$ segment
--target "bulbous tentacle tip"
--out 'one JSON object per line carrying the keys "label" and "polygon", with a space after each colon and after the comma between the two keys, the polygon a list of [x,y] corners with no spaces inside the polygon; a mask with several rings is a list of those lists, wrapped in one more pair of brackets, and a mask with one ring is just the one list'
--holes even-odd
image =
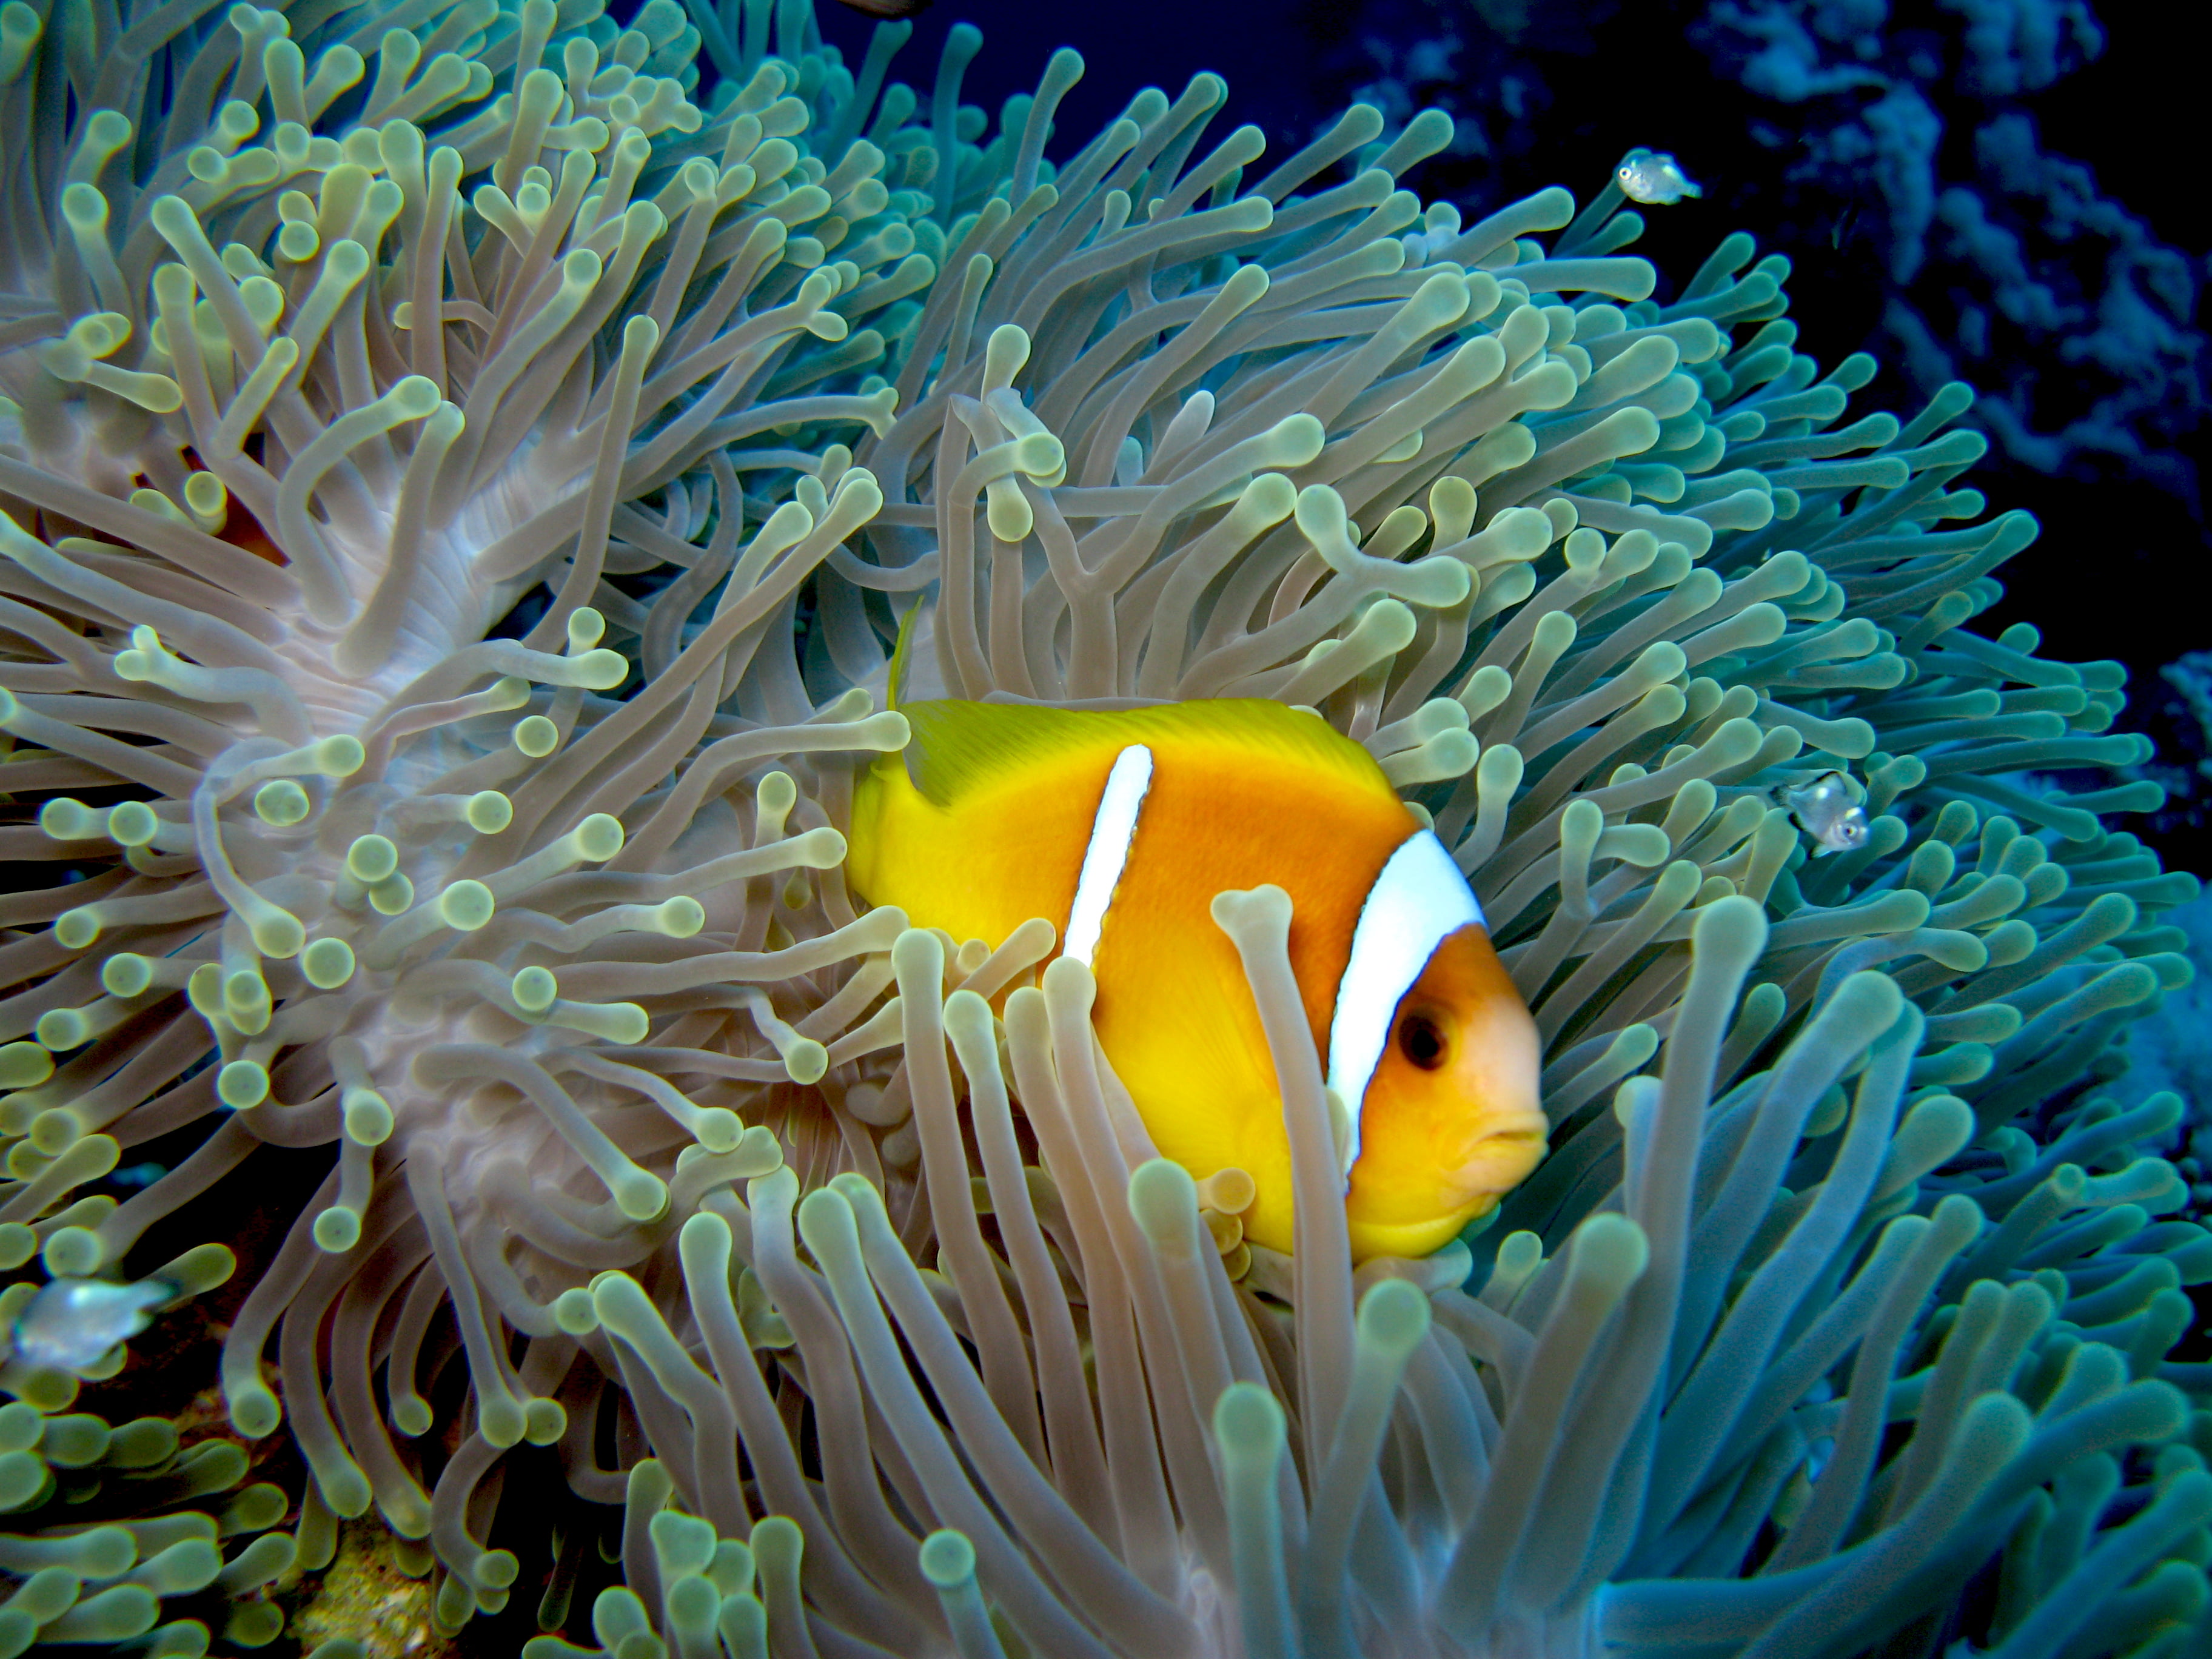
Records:
{"label": "bulbous tentacle tip", "polygon": [[955,1528],[939,1528],[923,1540],[918,1549],[918,1561],[924,1577],[939,1590],[954,1589],[973,1583],[976,1554],[967,1535]]}
{"label": "bulbous tentacle tip", "polygon": [[1764,947],[1768,926],[1763,908],[1747,897],[1738,896],[1722,898],[1700,909],[1692,934],[1693,949],[1701,956],[1732,964],[1740,963],[1746,971]]}
{"label": "bulbous tentacle tip", "polygon": [[1642,1227],[1626,1215],[1607,1212],[1589,1218],[1573,1234],[1571,1271],[1594,1285],[1616,1296],[1640,1278],[1650,1259],[1650,1242]]}
{"label": "bulbous tentacle tip", "polygon": [[1194,1255],[1198,1222],[1198,1186],[1181,1165],[1164,1158],[1154,1158],[1133,1170],[1127,1181],[1127,1200],[1129,1211],[1154,1249],[1165,1255],[1187,1258]]}

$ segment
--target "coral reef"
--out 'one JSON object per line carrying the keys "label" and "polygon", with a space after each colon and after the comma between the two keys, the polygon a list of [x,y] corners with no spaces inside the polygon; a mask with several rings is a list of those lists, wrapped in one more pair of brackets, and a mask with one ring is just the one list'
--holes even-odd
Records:
{"label": "coral reef", "polygon": [[2212,1208],[2212,1054],[2202,1037],[2212,1020],[2212,901],[2202,897],[2164,914],[2163,921],[2185,935],[2185,951],[2198,975],[2189,985],[2164,997],[2160,1006],[2129,1026],[2123,1042],[2127,1062],[2126,1092],[2137,1099],[2167,1091],[2184,1100],[2188,1109],[2177,1132],[2177,1167],[2191,1183],[2194,1212],[2201,1215]]}
{"label": "coral reef", "polygon": [[2158,667],[2136,699],[2131,719],[2154,741],[2154,752],[2130,773],[2158,783],[2166,793],[2166,802],[2145,820],[2146,835],[2169,860],[2193,869],[2212,863],[2212,653],[2191,651]]}
{"label": "coral reef", "polygon": [[[1994,382],[1978,400],[1974,415],[2011,459],[2045,473],[2142,477],[2194,502],[2198,482],[2181,448],[2203,422],[2207,404],[2203,337],[2193,325],[2202,273],[2100,185],[2091,167],[2043,149],[2029,100],[2104,50],[2103,29],[2079,0],[1965,0],[1945,7],[1959,18],[1956,50],[1937,54],[1906,33],[1884,35],[1882,7],[1741,7],[1721,0],[1710,11],[1706,42],[1719,64],[1753,91],[1786,103],[1862,88],[1879,94],[1817,139],[1793,170],[1801,179],[1871,185],[1883,207],[1885,255],[1899,293],[1884,313],[1884,327],[1913,380],[1930,387],[1963,368]],[[1940,96],[1972,126],[1971,171],[1939,159],[1945,124],[1929,100]]]}
{"label": "coral reef", "polygon": [[[1959,482],[1985,448],[1953,382],[1908,419],[1850,409],[1875,364],[1798,353],[1782,259],[1732,235],[1663,302],[1616,183],[1583,209],[1554,188],[1471,222],[1398,186],[1452,127],[1360,106],[1272,167],[1250,127],[1204,143],[1224,85],[1149,91],[1056,166],[1043,155],[1075,53],[993,117],[959,100],[976,33],[952,30],[927,98],[885,78],[907,26],[884,24],[857,72],[822,46],[805,0],[605,17],[594,0],[117,8],[0,6],[0,720],[6,858],[38,871],[3,905],[0,1237],[10,1269],[211,1286],[222,1240],[158,1267],[166,1231],[234,1225],[268,1160],[319,1152],[325,1170],[228,1320],[219,1383],[232,1432],[299,1451],[300,1487],[251,1486],[220,1514],[87,1526],[56,1467],[155,1468],[148,1506],[188,1502],[244,1458],[63,1411],[82,1378],[15,1358],[6,1642],[270,1643],[283,1614],[267,1587],[334,1561],[341,1521],[380,1518],[444,1632],[533,1614],[551,1656],[1595,1652],[2175,1654],[2200,1637],[2212,1502],[2212,1374],[2173,1357],[2212,1251],[2166,1147],[2182,1103],[2116,1097],[2114,1036],[2191,975],[2164,912],[2197,892],[2100,817],[2154,808],[2112,664],[2053,661],[2030,626],[1973,630],[2036,525]],[[1313,707],[1372,751],[1469,873],[1546,1041],[1553,1152],[1493,1224],[1426,1260],[1349,1265],[1329,1108],[1288,963],[1289,902],[1271,887],[1215,899],[1269,1036],[1294,1153],[1298,1249],[1281,1256],[1242,1238],[1249,1179],[1157,1159],[1091,1032],[1091,976],[1035,921],[1001,940],[954,940],[853,906],[840,872],[854,771],[908,736],[880,700],[889,641],[921,601],[933,677],[954,694],[1095,704],[1242,695]],[[1778,793],[1842,768],[1865,794],[1864,841],[1816,860]],[[128,1153],[164,1166],[125,1195],[95,1190]]]}
{"label": "coral reef", "polygon": [[313,1596],[299,1609],[289,1627],[303,1650],[335,1659],[430,1659],[443,1648],[431,1622],[431,1596],[421,1563],[401,1557],[407,1545],[372,1522],[347,1523],[341,1528],[336,1555],[317,1581]]}
{"label": "coral reef", "polygon": [[[1459,118],[1454,148],[1473,173],[1495,179],[1556,123],[1528,120],[1608,59],[1620,62],[1627,31],[1686,36],[1698,48],[1679,67],[1698,76],[1700,114],[1668,80],[1646,80],[1638,131],[1669,132],[1677,148],[1705,140],[1685,164],[1727,170],[1732,210],[1788,222],[1801,254],[1840,252],[1881,295],[1869,317],[1887,353],[1923,397],[1963,372],[1978,384],[1973,418],[2021,472],[2143,483],[2199,508],[2199,484],[2189,451],[2208,410],[2207,351],[2195,312],[2204,274],[2200,258],[2171,246],[2125,198],[2132,140],[2087,161],[2048,149],[2040,129],[2047,94],[2107,51],[2107,30],[2084,0],[1956,0],[1904,14],[1878,0],[1710,0],[1661,8],[1559,8],[1372,0],[1346,27],[1343,83],[1401,120],[1434,103]],[[1771,156],[1753,169],[1724,161],[1744,132]],[[1632,72],[1606,88],[1633,101],[1639,94]],[[1850,260],[1854,240],[1875,257]]]}

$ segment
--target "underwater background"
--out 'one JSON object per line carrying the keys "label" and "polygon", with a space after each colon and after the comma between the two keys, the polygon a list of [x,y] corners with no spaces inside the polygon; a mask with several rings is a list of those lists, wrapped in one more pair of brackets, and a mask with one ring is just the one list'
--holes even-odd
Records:
{"label": "underwater background", "polygon": [[[2144,769],[2170,790],[2167,805],[2130,823],[2179,868],[2212,871],[2212,776],[2198,769],[2212,725],[2212,639],[2190,593],[2206,542],[2203,490],[2212,378],[2198,301],[2212,262],[2212,193],[2199,170],[2201,112],[2194,53],[2177,50],[2170,7],[2064,0],[1332,0],[1080,9],[991,0],[942,0],[918,17],[910,56],[933,60],[945,28],[965,18],[986,34],[967,84],[986,108],[1027,88],[1054,46],[1078,45],[1090,69],[1065,103],[1068,131],[1095,131],[1137,84],[1176,88],[1203,69],[1230,82],[1229,118],[1261,125],[1274,149],[1303,142],[1353,99],[1374,103],[1395,126],[1428,107],[1455,117],[1452,143],[1422,165],[1419,189],[1473,216],[1557,182],[1585,197],[1632,145],[1674,154],[1705,195],[1650,215],[1638,251],[1666,271],[1692,270],[1717,236],[1742,227],[1791,259],[1792,316],[1824,359],[1866,349],[1882,365],[1867,396],[1893,408],[1964,378],[1981,394],[1967,421],[1993,440],[1975,476],[1992,500],[2032,510],[2046,527],[2036,549],[2008,564],[1996,621],[2033,620],[2056,653],[2125,662],[2130,706],[2119,729],[2149,732],[2160,752]],[[866,42],[867,19],[827,7],[823,31],[854,54]]]}
{"label": "underwater background", "polygon": [[[942,0],[920,17],[894,73],[918,88],[925,123],[928,82],[948,29],[963,20],[980,27],[984,49],[969,68],[958,97],[989,113],[1036,88],[1054,48],[1073,45],[1086,59],[1086,73],[1064,98],[1048,155],[1064,162],[1145,85],[1175,94],[1200,70],[1228,80],[1229,94],[1209,143],[1251,121],[1264,129],[1273,161],[1313,139],[1349,101],[1382,112],[1386,144],[1425,108],[1454,118],[1450,142],[1407,173],[1424,201],[1453,203],[1470,225],[1549,185],[1589,202],[1632,145],[1672,152],[1703,197],[1646,213],[1635,252],[1659,268],[1656,303],[1674,301],[1715,243],[1747,228],[1789,262],[1796,348],[1826,365],[1870,352],[1879,365],[1854,402],[1910,416],[1955,379],[1982,394],[1956,424],[1979,429],[1990,443],[1970,481],[1993,508],[2027,507],[2043,533],[2002,568],[2005,592],[1972,618],[1993,641],[2004,629],[2008,663],[2122,665],[2128,702],[2113,732],[2142,732],[2156,745],[2149,755],[2077,771],[2060,768],[2020,775],[2073,793],[2154,781],[2164,793],[2154,810],[2110,816],[2179,872],[2212,872],[2212,635],[2196,592],[2205,536],[2201,477],[2208,375],[2197,302],[2208,270],[2207,196],[2189,163],[2201,148],[2197,68],[2175,48],[2166,13],[2035,0],[1885,6],[1879,0],[1697,0],[1686,4],[1546,4],[1541,0],[1371,0],[1370,4],[1053,6]],[[1990,1240],[1943,1275],[1941,1304],[1923,1328],[1899,1328],[1899,1352],[1922,1367],[1925,1423],[1948,1431],[1971,1419],[1972,1391],[2017,1364],[2016,1390],[2055,1419],[2082,1399],[2125,1400],[2148,1425],[2056,1478],[2036,1526],[2012,1534],[2002,1569],[1984,1562],[1956,1613],[1919,1617],[1876,1650],[1904,1658],[1966,1640],[2012,1659],[2154,1652],[2160,1659],[2200,1659],[2212,1644],[2200,1580],[2209,1540],[2203,1520],[2176,1522],[2159,1506],[2184,1499],[2203,1507],[2196,1473],[2212,1452],[2205,1334],[2212,1262],[2185,1229],[2203,1218],[2212,1188],[2212,922],[2191,884],[2145,872],[2139,848],[2067,856],[2081,866],[2071,899],[2063,881],[2038,887],[2008,831],[1980,842],[1984,896],[2008,880],[2048,913],[2045,935],[2081,933],[2080,914],[2102,884],[2143,896],[2145,929],[2116,947],[2099,933],[2081,963],[2053,966],[2045,993],[1984,988],[2015,997],[2039,1041],[2081,1018],[2091,977],[2129,955],[2159,964],[2126,1005],[2090,1011],[2096,1039],[2051,1062],[2054,1104],[2039,1115],[2031,1079],[1977,1095],[1977,1077],[1916,1065],[1910,1114],[1863,1170],[1867,1216],[1850,1235],[1850,1250],[1922,1182],[1921,1213],[1957,1219],[1970,1194],[1991,1218]],[[115,1501],[141,1470],[155,1471],[131,1498],[129,1516],[168,1509],[205,1511],[206,1526],[121,1520],[138,1565],[108,1572],[100,1551],[116,1544],[55,1544],[51,1535],[0,1540],[18,1619],[0,1610],[0,1645],[58,1650],[196,1652],[187,1621],[213,1625],[214,1652],[313,1653],[324,1640],[359,1644],[359,1652],[507,1656],[520,1650],[551,1608],[568,1615],[562,1628],[599,1649],[540,1645],[537,1654],[602,1651],[622,1657],[720,1650],[685,1645],[673,1600],[636,1604],[609,1588],[627,1578],[642,1597],[656,1576],[665,1585],[714,1583],[725,1603],[787,1608],[796,1603],[799,1547],[775,1530],[755,1531],[743,1573],[720,1517],[679,1515],[659,1473],[597,1493],[616,1518],[580,1535],[550,1456],[519,1454],[482,1486],[463,1486],[465,1516],[441,1516],[443,1551],[465,1522],[476,1537],[532,1551],[513,1607],[489,1577],[469,1583],[432,1544],[374,1536],[374,1526],[301,1508],[308,1470],[289,1433],[234,1434],[240,1401],[234,1367],[228,1396],[216,1385],[225,1338],[257,1276],[280,1258],[333,1167],[328,1144],[298,1140],[257,1148],[249,1182],[216,1188],[223,1247],[242,1265],[228,1285],[203,1259],[208,1285],[200,1304],[170,1314],[133,1340],[129,1369],[97,1386],[97,1414],[70,1417],[51,1400],[0,1408],[0,1473],[40,1529],[59,1536],[70,1523],[56,1505]],[[1566,1224],[1516,1214],[1534,1255],[1474,1240],[1480,1301],[1459,1297],[1468,1328],[1498,1334],[1508,1311],[1533,1327],[1565,1278]],[[1575,1047],[1559,1077],[1588,1109],[1582,1156],[1600,1173],[1620,1164],[1638,1102],[1650,1105],[1657,1089],[1591,1106],[1653,1050]],[[1803,1110],[1832,1133],[1843,1121],[1845,1085],[1905,1100],[1905,1053],[1848,1047],[1832,1031],[1818,1064],[1805,1058],[1817,1042],[1768,1058],[1824,1074],[1805,1088]],[[1978,856],[1972,830],[1932,811],[1916,819],[1912,874],[1905,882],[1957,910],[1966,902],[1948,883]],[[974,1559],[923,1558],[963,1655],[1020,1650],[983,1617]],[[2108,1614],[2130,1639],[2101,1645],[2033,1615],[2082,1574],[2139,1574]],[[1891,1457],[1903,1417],[1883,1426],[1853,1419],[1870,1471],[1878,1447],[1891,1464],[1892,1487],[1875,1497],[1887,1521],[1956,1471],[1929,1452]],[[185,1161],[204,1125],[130,1150],[83,1190],[125,1201]],[[134,1269],[186,1261],[213,1236],[207,1200],[163,1212],[136,1239]],[[475,1444],[457,1410],[465,1371],[442,1328],[430,1345],[446,1364],[426,1466],[447,1467]],[[1754,1639],[1741,1629],[1700,1641],[1664,1636],[1680,1607],[1661,1596],[1639,1607],[1650,1651],[1699,1659],[1742,1650]],[[1748,1076],[1778,1013],[1760,1025],[1750,996],[1729,1032],[1713,1109],[1737,1074]],[[1856,902],[1844,874],[1802,861],[1764,872],[1796,901]],[[1788,1468],[1740,1472],[1741,1492],[1800,1516],[1816,1486]],[[1999,1129],[1951,1164],[1959,1139],[1946,1140],[1957,1098],[1936,1091],[1955,1086],[1988,1121],[2020,1110],[2024,1129]],[[641,1355],[653,1338],[653,1317],[587,1295],[577,1321],[602,1346],[627,1318]],[[848,66],[866,57],[872,24],[867,17],[825,3],[818,18]],[[793,1337],[753,1281],[756,1301],[737,1309],[756,1348],[789,1348]],[[1952,1059],[1982,1038],[2000,1045],[2021,1028],[1954,1008]],[[775,1625],[763,1612],[758,1651],[805,1656],[805,1623]],[[2085,1216],[2054,1171],[2065,1158],[2092,1169],[2100,1194]],[[153,1586],[172,1625],[123,1636],[138,1605],[125,1590]],[[1733,1294],[1773,1247],[1778,1226],[1737,1241]],[[671,1249],[635,1271],[653,1298],[682,1296]],[[1648,1540],[1639,1561],[1697,1565],[1712,1547]],[[2162,1375],[2190,1393],[2186,1414],[2160,1419],[2150,1379]],[[538,592],[494,632],[512,640],[530,633],[547,606]],[[635,533],[702,537],[703,505]],[[672,1420],[623,1421],[621,1451],[633,1456]],[[799,1045],[766,1017],[752,1049],[788,1060]],[[787,1389],[777,1397],[795,1437],[814,1432],[812,1409]],[[1579,1217],[1595,1200],[1559,1176],[1547,1199]],[[1795,1626],[1761,1650],[1777,1655],[1824,1652]],[[817,512],[836,500],[835,466],[799,492]],[[2087,1379],[2085,1348],[2122,1353],[2112,1377]],[[1778,1164],[1774,1180],[1804,1188],[1826,1164]],[[27,894],[55,873],[50,866],[10,865]],[[2067,1310],[2073,1326],[2034,1322],[2036,1298]],[[694,96],[707,107],[718,82],[706,53]],[[823,373],[842,396],[860,368],[836,362]],[[785,811],[745,799],[744,830]],[[1917,782],[1899,769],[1884,786],[1883,806]],[[1850,1516],[1815,1516],[1841,1551]],[[1964,1327],[1987,1346],[1979,1360],[1948,1334]],[[2118,674],[2081,678],[2104,700],[2118,689]],[[1975,1300],[1964,1289],[2008,1280],[2005,1294]],[[430,1604],[456,1585],[461,1615]],[[1896,1234],[1891,1268],[1921,1237]],[[794,825],[805,821],[815,780],[806,779]],[[68,878],[100,878],[87,853]],[[2100,1045],[2118,1031],[2127,1066]],[[653,1395],[635,1358],[628,1359],[642,1395]],[[2147,1166],[2172,1158],[2179,1184]],[[1431,798],[1448,815],[1450,780]],[[569,629],[572,657],[592,643]],[[27,1155],[21,1172],[34,1185],[41,1172]],[[758,1560],[757,1601],[744,1587]]]}

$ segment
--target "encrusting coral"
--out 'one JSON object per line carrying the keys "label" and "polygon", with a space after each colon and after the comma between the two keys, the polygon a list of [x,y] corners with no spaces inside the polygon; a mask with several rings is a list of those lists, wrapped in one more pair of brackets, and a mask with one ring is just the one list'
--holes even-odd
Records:
{"label": "encrusting coral", "polygon": [[[276,1638],[269,1583],[329,1565],[341,1516],[427,1543],[442,1628],[539,1596],[535,1655],[1386,1653],[1923,1654],[1962,1638],[2014,1659],[2184,1651],[2200,1632],[2212,1538],[2212,1377],[2168,1358],[2212,1259],[2164,1146],[2180,1103],[2122,1107],[2096,1086],[2113,1032],[2188,973],[2157,913],[2196,891],[2097,815],[2151,806],[2156,787],[2050,782],[2135,761],[2115,665],[2045,660],[2033,628],[1969,631],[2035,526],[1956,482],[1983,450],[1952,387],[1912,419],[1845,414],[1873,365],[1797,354],[1778,261],[1735,235],[1664,305],[1615,186],[1583,211],[1553,189],[1469,225],[1396,184],[1449,131],[1360,107],[1269,172],[1253,128],[1202,146],[1222,84],[1150,92],[1056,168],[1042,155],[1075,54],[991,121],[957,97],[976,33],[955,28],[927,106],[884,75],[906,26],[884,24],[857,75],[821,44],[805,0],[605,18],[593,0],[209,5],[0,5],[0,703],[9,859],[62,870],[3,898],[0,1248],[48,1275],[218,1283],[221,1239],[166,1271],[137,1259],[149,1228],[243,1194],[260,1147],[332,1148],[331,1171],[231,1318],[220,1382],[239,1435],[291,1434],[308,1478],[230,1559],[189,1514],[94,1526],[58,1468],[163,1468],[161,1504],[206,1492],[162,1425],[66,1414],[80,1377],[9,1364],[0,1645],[140,1638],[166,1655]],[[1553,1152],[1488,1227],[1428,1260],[1348,1265],[1330,1107],[1290,974],[1279,890],[1218,897],[1271,1040],[1294,1153],[1299,1249],[1281,1257],[1241,1238],[1249,1179],[1157,1160],[1089,1030],[1090,975],[1035,921],[1003,940],[953,940],[852,906],[839,869],[854,771],[907,736],[880,702],[889,640],[918,600],[921,673],[953,694],[1092,703],[1238,695],[1313,706],[1372,751],[1469,872],[1546,1040]],[[576,1510],[550,1582],[501,1543],[503,1472],[523,1443],[554,1449]],[[1774,791],[1844,769],[1872,822],[1863,845],[1814,860]],[[619,1505],[621,1586],[569,1617],[590,1504]],[[191,1145],[132,1196],[91,1193],[125,1150]]]}

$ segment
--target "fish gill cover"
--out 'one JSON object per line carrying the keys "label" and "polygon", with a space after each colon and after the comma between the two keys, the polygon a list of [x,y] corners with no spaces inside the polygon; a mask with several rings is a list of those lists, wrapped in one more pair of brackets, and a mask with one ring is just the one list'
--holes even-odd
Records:
{"label": "fish gill cover", "polygon": [[[1962,386],[1901,417],[1850,408],[1875,365],[1796,352],[1782,261],[1734,234],[1665,300],[1618,189],[1543,191],[1472,223],[1398,186],[1451,126],[1359,107],[1279,161],[1249,127],[1208,141],[1223,85],[1146,92],[1056,166],[1043,151],[1073,52],[994,119],[958,96],[978,35],[957,27],[924,95],[885,77],[907,25],[883,24],[857,70],[822,46],[806,0],[606,17],[595,3],[8,4],[0,9],[0,787],[8,794],[0,1324],[37,1335],[0,1370],[0,1641],[181,1656],[270,1647],[653,1656],[1510,1654],[2174,1656],[2205,1642],[2212,1371],[2172,1358],[2212,1254],[2167,1149],[2183,1103],[2115,1099],[2113,1038],[2190,973],[2164,911],[2197,890],[2101,817],[2155,806],[2155,784],[2043,781],[2139,763],[2114,664],[2052,661],[2031,626],[1976,629],[2033,521],[1984,509]],[[949,686],[1052,702],[1237,695],[1313,706],[1374,754],[1468,871],[1545,1038],[1553,1152],[1488,1228],[1426,1260],[1348,1264],[1330,1121],[1273,888],[1217,899],[1270,1037],[1296,1158],[1300,1249],[1280,1257],[1241,1238],[1249,1180],[1156,1160],[1090,1032],[1091,976],[1038,925],[963,942],[853,908],[839,869],[854,773],[908,735],[869,689],[919,597]],[[1864,840],[1816,860],[1778,794],[1841,769],[1863,794]],[[416,1601],[337,1582],[373,1542]],[[72,1368],[36,1363],[136,1323],[149,1328]]]}

